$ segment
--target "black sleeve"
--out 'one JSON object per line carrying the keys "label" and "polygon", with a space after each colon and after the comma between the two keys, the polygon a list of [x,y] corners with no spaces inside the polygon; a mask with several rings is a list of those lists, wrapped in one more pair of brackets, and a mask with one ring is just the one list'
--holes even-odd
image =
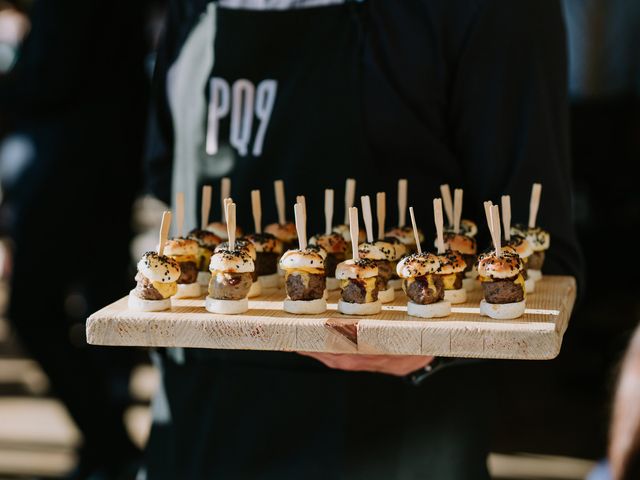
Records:
{"label": "black sleeve", "polygon": [[541,182],[543,186],[538,224],[551,233],[552,244],[543,270],[548,273],[574,275],[582,282],[582,260],[574,229],[569,144],[567,64],[565,31],[560,3],[554,0],[480,0],[474,20],[467,31],[463,49],[458,60],[451,95],[450,114],[454,135],[453,143],[465,173],[465,217],[468,204],[470,218],[485,219],[481,202],[488,200],[499,202],[501,194],[510,194],[512,199],[513,222],[527,223],[530,191],[533,182]]}

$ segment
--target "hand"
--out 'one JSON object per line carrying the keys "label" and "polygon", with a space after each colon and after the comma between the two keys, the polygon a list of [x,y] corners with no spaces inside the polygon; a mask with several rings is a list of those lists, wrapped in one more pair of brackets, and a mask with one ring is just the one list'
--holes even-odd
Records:
{"label": "hand", "polygon": [[433,361],[434,356],[406,355],[372,355],[350,354],[338,354],[307,352],[297,352],[303,355],[314,358],[330,368],[349,371],[364,371],[382,373],[398,376],[404,376],[426,366]]}

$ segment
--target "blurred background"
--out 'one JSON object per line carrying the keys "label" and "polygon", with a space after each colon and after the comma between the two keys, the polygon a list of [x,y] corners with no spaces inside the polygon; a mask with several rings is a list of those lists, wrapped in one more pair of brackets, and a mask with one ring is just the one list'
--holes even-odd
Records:
{"label": "blurred background", "polygon": [[[0,478],[59,478],[85,467],[78,463],[79,454],[105,448],[132,466],[144,445],[150,424],[149,403],[159,381],[144,349],[108,353],[84,343],[84,321],[90,312],[121,296],[131,288],[134,259],[154,244],[158,221],[165,206],[142,192],[142,151],[151,72],[165,9],[163,1],[137,1],[127,7],[126,15],[108,2],[100,7],[77,4],[54,8],[45,2],[0,1],[0,272]],[[504,387],[500,416],[495,423],[490,468],[495,479],[585,479],[607,452],[611,406],[619,364],[640,317],[639,283],[633,267],[622,266],[613,279],[604,277],[600,260],[607,239],[636,238],[640,217],[640,190],[634,168],[640,160],[640,3],[636,0],[563,0],[570,58],[573,174],[579,235],[587,261],[588,281],[583,303],[576,308],[559,358],[546,362],[495,362],[512,381]],[[65,274],[54,265],[42,265],[41,254],[84,256],[98,248],[107,263],[119,262],[130,275],[116,278],[95,278],[97,268],[85,265]],[[30,277],[14,279],[14,292],[9,292],[8,277],[15,263],[33,267]],[[41,290],[43,285],[65,301],[53,310]],[[24,319],[11,325],[4,319],[10,294],[14,299],[13,318]],[[95,98],[86,78],[98,78],[105,95]],[[99,231],[123,231],[119,242],[103,239]],[[85,247],[71,246],[69,239],[88,233]],[[23,235],[22,241],[9,242],[6,232],[11,227]],[[107,392],[91,386],[96,378],[106,379]],[[13,67],[18,54],[27,59],[16,73]],[[77,405],[70,414],[59,399]],[[20,305],[30,305],[30,317],[22,313]],[[40,169],[31,171],[38,151]],[[48,342],[60,347],[40,344],[44,331]],[[118,188],[117,201],[109,193]],[[68,385],[62,378],[76,379]]]}

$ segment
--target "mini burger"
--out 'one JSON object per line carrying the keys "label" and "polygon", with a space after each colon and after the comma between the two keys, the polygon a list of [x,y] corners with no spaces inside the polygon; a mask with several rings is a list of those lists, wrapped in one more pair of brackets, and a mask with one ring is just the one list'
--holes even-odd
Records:
{"label": "mini burger", "polygon": [[[406,249],[408,254],[416,253],[417,248],[416,243],[413,231],[411,226],[406,226],[402,227],[396,227],[387,232],[386,232],[385,236],[395,238],[404,245]],[[420,243],[424,241],[424,235],[421,230],[418,230],[419,239]]]}
{"label": "mini burger", "polygon": [[438,257],[440,264],[435,274],[441,278],[445,291],[444,296],[445,300],[453,304],[464,303],[467,298],[466,291],[463,286],[463,281],[467,265],[462,255],[454,250],[446,250],[443,254],[439,254]]}
{"label": "mini burger", "polygon": [[392,262],[392,274],[390,279],[387,284],[395,290],[401,290],[402,288],[403,281],[398,275],[396,270],[398,263],[401,259],[407,255],[407,250],[406,246],[395,237],[385,237],[384,241],[391,244],[394,249],[394,258]]}
{"label": "mini burger", "polygon": [[495,250],[491,251],[480,256],[477,265],[477,269],[483,290],[484,298],[480,304],[480,313],[495,319],[511,319],[520,317],[525,312],[525,288],[524,279],[522,275],[523,263],[520,257],[510,247],[501,252],[501,256],[497,256]]}
{"label": "mini burger", "polygon": [[199,297],[201,294],[201,288],[198,282],[198,272],[197,261],[199,245],[195,240],[184,238],[175,238],[167,241],[165,245],[164,253],[178,262],[180,266],[181,274],[177,282],[178,284],[177,292],[173,298],[188,298]]}
{"label": "mini burger", "polygon": [[211,258],[210,266],[211,278],[209,286],[209,294],[204,305],[209,312],[224,314],[236,314],[246,312],[248,308],[248,295],[253,283],[252,276],[255,268],[253,260],[245,251],[238,249],[232,251],[218,248]]}
{"label": "mini burger", "polygon": [[429,253],[417,253],[405,257],[398,263],[396,271],[399,277],[403,279],[403,289],[408,296],[407,311],[409,315],[422,318],[446,317],[451,313],[451,303],[445,300],[445,290],[442,276],[438,273],[441,269],[441,262],[439,256]]}
{"label": "mini burger", "polygon": [[542,269],[545,258],[545,251],[549,249],[550,245],[550,234],[539,227],[534,227],[530,228],[523,225],[514,225],[511,229],[512,234],[520,235],[525,237],[533,250],[533,254],[529,257],[528,264],[528,274],[530,279],[536,281],[542,278]]}
{"label": "mini burger", "polygon": [[336,268],[339,263],[345,260],[348,250],[348,244],[342,235],[338,233],[333,232],[328,234],[312,236],[310,240],[310,246],[319,246],[326,254],[325,264],[326,284],[328,290],[337,290],[339,287],[339,282],[335,277]]}
{"label": "mini burger", "polygon": [[146,252],[137,264],[136,287],[130,293],[128,300],[128,305],[131,310],[142,311],[161,311],[171,308],[171,298],[178,290],[177,282],[181,275],[180,266],[174,259],[164,255],[160,255],[156,252]]}
{"label": "mini burger", "polygon": [[303,314],[317,314],[326,311],[326,301],[324,297],[326,284],[325,277],[324,259],[321,254],[313,249],[306,248],[302,249],[287,250],[280,260],[280,267],[285,273],[285,286],[287,297],[284,301],[284,310],[290,313]]}
{"label": "mini burger", "polygon": [[278,272],[278,260],[283,251],[283,247],[282,242],[273,235],[268,233],[254,233],[245,237],[254,247],[256,252],[255,265],[255,276],[263,288],[278,288],[280,280]]}
{"label": "mini burger", "polygon": [[378,268],[373,260],[365,259],[361,259],[357,260],[349,259],[337,265],[336,270],[336,278],[340,281],[341,293],[341,297],[338,304],[338,309],[341,313],[349,315],[365,315],[376,314],[381,311],[381,303],[378,297]]}
{"label": "mini burger", "polygon": [[464,277],[462,281],[463,288],[468,291],[474,290],[476,286],[476,282],[477,272],[474,268],[477,255],[477,244],[473,237],[460,233],[457,234],[452,231],[446,231],[443,236],[445,248],[459,253],[463,258],[466,264],[464,272]]}
{"label": "mini burger", "polygon": [[378,298],[382,304],[388,303],[394,300],[395,296],[395,287],[388,285],[394,272],[395,249],[392,243],[381,241],[367,242],[360,244],[358,248],[359,254],[359,258],[371,260],[378,268],[377,282]]}
{"label": "mini burger", "polygon": [[214,252],[215,248],[222,240],[216,235],[208,230],[195,229],[189,232],[188,239],[195,240],[198,244],[198,249],[196,257],[196,261],[198,272],[197,281],[206,294],[210,279],[209,265],[211,257]]}
{"label": "mini burger", "polygon": [[[235,249],[244,253],[250,257],[254,265],[254,269],[251,274],[252,282],[248,295],[249,299],[255,297],[262,293],[262,289],[261,285],[258,281],[258,277],[255,268],[255,263],[257,260],[257,250],[253,243],[245,239],[237,239],[235,242]],[[229,242],[225,241],[218,245],[215,250],[215,252],[229,250]]]}
{"label": "mini burger", "polygon": [[534,253],[529,242],[525,237],[518,235],[511,235],[509,240],[505,241],[504,248],[513,250],[521,259],[523,263],[523,270],[521,272],[525,282],[525,289],[526,293],[533,293],[535,289],[535,281],[528,276],[528,264],[529,260]]}

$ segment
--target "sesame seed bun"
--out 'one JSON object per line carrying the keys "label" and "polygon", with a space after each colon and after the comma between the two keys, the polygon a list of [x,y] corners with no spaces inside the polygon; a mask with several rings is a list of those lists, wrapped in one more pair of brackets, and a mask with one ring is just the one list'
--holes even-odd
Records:
{"label": "sesame seed bun", "polygon": [[[213,222],[207,225],[205,229],[213,233],[223,240],[228,240],[227,224],[223,222]],[[243,233],[241,228],[237,226],[236,229],[236,237],[240,237]]]}
{"label": "sesame seed bun", "polygon": [[387,242],[393,245],[395,257],[394,257],[393,261],[397,261],[407,254],[407,247],[395,237],[385,237],[383,241]]}
{"label": "sesame seed bun", "polygon": [[153,282],[170,283],[177,281],[181,274],[180,265],[173,259],[164,255],[160,256],[157,252],[150,251],[145,253],[137,265],[138,271],[144,276]]}
{"label": "sesame seed bun", "polygon": [[210,271],[214,271],[234,273],[250,273],[254,271],[254,263],[251,257],[245,252],[241,250],[230,251],[228,250],[216,250],[216,252],[212,255],[209,267]]}
{"label": "sesame seed bun", "polygon": [[182,256],[191,255],[195,256],[198,252],[198,244],[195,240],[184,238],[174,238],[166,242],[164,250],[164,254],[170,256]]}
{"label": "sesame seed bun", "polygon": [[[341,224],[342,225],[337,225],[333,227],[333,232],[338,233],[342,236],[349,246],[351,240],[350,229],[349,225]],[[360,228],[358,236],[358,243],[366,241],[366,232]]]}
{"label": "sesame seed bun", "polygon": [[358,246],[358,250],[360,258],[372,260],[386,260],[387,256],[379,246],[374,243],[364,242],[366,243],[362,243]]}
{"label": "sesame seed bun", "polygon": [[214,247],[221,243],[222,239],[216,235],[212,231],[197,229],[195,229],[188,233],[188,238],[194,240],[198,242],[200,246]]}
{"label": "sesame seed bun", "polygon": [[530,244],[534,252],[544,251],[548,249],[550,245],[550,233],[538,227],[529,228],[528,226],[518,224],[511,227],[511,233],[514,234],[524,236]]}
{"label": "sesame seed bun", "polygon": [[531,245],[525,237],[518,235],[512,235],[509,242],[505,243],[505,247],[511,247],[522,259],[527,258],[533,254],[534,252]]}
{"label": "sesame seed bun", "polygon": [[[235,250],[240,250],[249,255],[252,260],[255,261],[257,257],[256,253],[257,253],[255,246],[250,242],[244,239],[237,239],[235,242]],[[224,241],[215,248],[215,252],[226,250],[229,250],[229,241]]]}
{"label": "sesame seed bun", "polygon": [[[415,245],[415,238],[413,232],[412,226],[406,226],[404,227],[396,227],[387,232],[384,235],[397,238],[399,241],[405,245]],[[420,229],[418,229],[419,242],[424,242],[424,235]]]}
{"label": "sesame seed bun", "polygon": [[447,250],[444,254],[438,255],[441,263],[441,267],[437,273],[444,275],[463,272],[466,268],[466,263],[464,259],[461,254],[455,251],[451,250]]}
{"label": "sesame seed bun", "polygon": [[396,268],[397,275],[402,278],[411,278],[423,276],[430,274],[437,273],[441,265],[439,257],[431,253],[425,252],[420,254],[416,253],[405,257],[399,262]]}
{"label": "sesame seed bun", "polygon": [[[462,234],[456,234],[452,232],[448,232],[444,234],[445,248],[453,250],[466,255],[475,255],[477,252],[477,245],[475,239],[470,236]],[[434,246],[436,246],[437,238],[434,242]]]}
{"label": "sesame seed bun", "polygon": [[333,233],[312,236],[309,242],[312,245],[318,245],[322,248],[329,253],[344,253],[348,250],[348,246],[346,240],[341,234],[336,232],[331,232]]}
{"label": "sesame seed bun", "polygon": [[271,234],[267,233],[256,233],[245,236],[244,238],[252,243],[255,248],[256,252],[265,253],[276,253],[280,254],[283,250],[283,246],[281,241]]}
{"label": "sesame seed bun", "polygon": [[308,244],[307,249],[315,252],[319,254],[322,258],[326,260],[328,253],[324,248],[319,245],[315,244],[317,245],[309,245]]}
{"label": "sesame seed bun", "polygon": [[283,225],[277,223],[273,223],[266,226],[264,230],[266,234],[267,233],[271,234],[281,241],[285,243],[291,243],[297,239],[297,232],[294,223],[289,222]]}
{"label": "sesame seed bun", "polygon": [[523,263],[519,256],[514,251],[505,250],[500,257],[496,256],[495,251],[491,251],[480,256],[477,266],[478,273],[480,276],[492,279],[504,279],[511,278],[519,274],[523,268]]}
{"label": "sesame seed bun", "polygon": [[363,259],[358,260],[357,262],[352,259],[350,259],[338,264],[336,268],[335,278],[339,280],[352,279],[361,279],[374,277],[378,275],[378,267],[371,260]]}
{"label": "sesame seed bun", "polygon": [[309,249],[300,250],[299,248],[294,250],[289,250],[285,252],[280,260],[279,265],[283,270],[296,269],[324,269],[324,258],[316,251]]}

